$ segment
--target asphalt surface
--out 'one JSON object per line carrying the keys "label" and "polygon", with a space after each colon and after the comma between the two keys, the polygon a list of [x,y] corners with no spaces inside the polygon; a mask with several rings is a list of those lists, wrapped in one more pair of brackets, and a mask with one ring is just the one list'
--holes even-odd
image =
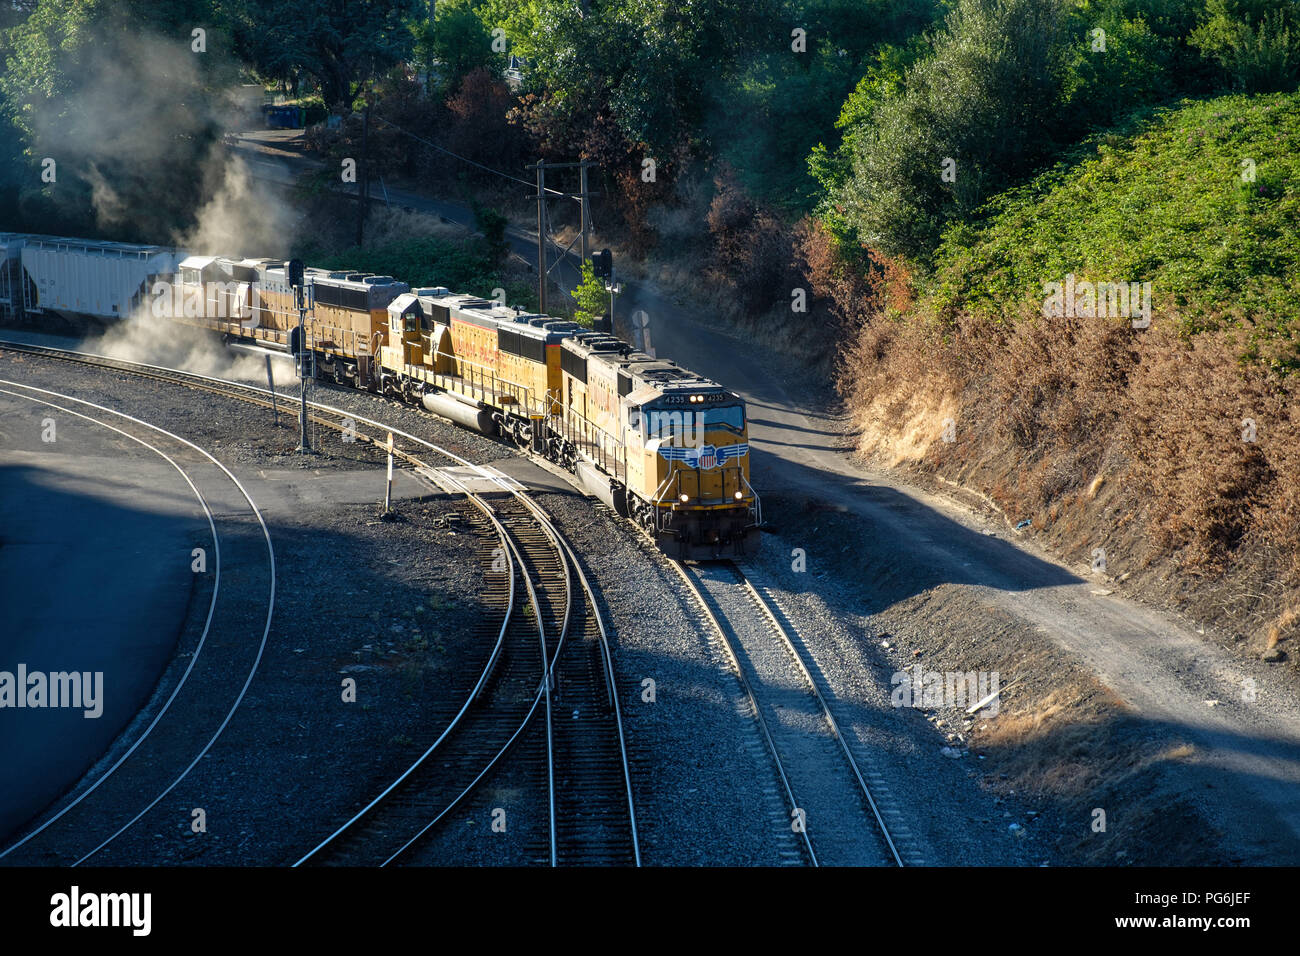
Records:
{"label": "asphalt surface", "polygon": [[[87,718],[85,708],[0,708],[0,763],[6,780],[0,791],[0,842],[70,786],[100,758],[149,697],[172,654],[194,588],[190,553],[196,542],[210,541],[209,528],[198,499],[166,460],[107,429],[9,395],[0,395],[0,670],[15,673],[21,663],[30,672],[102,672],[101,715]],[[52,417],[56,424],[54,443],[42,442],[43,422]]]}

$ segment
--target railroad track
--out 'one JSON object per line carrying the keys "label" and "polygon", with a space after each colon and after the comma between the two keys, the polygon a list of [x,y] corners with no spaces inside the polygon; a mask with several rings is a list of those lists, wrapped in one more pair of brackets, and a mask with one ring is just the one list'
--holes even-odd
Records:
{"label": "railroad track", "polygon": [[[237,478],[210,453],[178,435],[117,410],[68,395],[0,379],[0,393],[107,430],[159,455],[174,468],[199,500],[208,525],[212,567],[211,595],[202,632],[183,649],[189,663],[173,678],[169,694],[130,745],[27,832],[0,851],[0,862],[78,865],[100,854],[127,832],[190,774],[219,738],[242,701],[263,657],[274,611],[276,571],[274,549],[262,514]],[[173,755],[194,753],[192,759],[177,773]],[[212,687],[229,686],[234,699],[213,694]],[[230,675],[244,675],[243,683],[230,684]],[[118,808],[139,807],[133,817]],[[191,560],[188,549],[177,559]]]}
{"label": "railroad track", "polygon": [[550,807],[549,850],[551,865],[632,865],[640,862],[629,770],[611,658],[604,623],[592,589],[572,550],[549,522],[541,522],[526,501],[515,500],[503,516],[519,543],[523,573],[537,579],[538,617],[549,666],[546,693],[546,757]]}
{"label": "railroad track", "polygon": [[521,608],[531,607],[534,596],[531,582],[524,580],[526,601],[518,599],[519,553],[509,532],[490,507],[483,516],[499,534],[502,543],[483,556],[483,572],[497,592],[504,588],[509,597],[488,661],[455,717],[423,754],[358,812],[313,847],[294,864],[370,866],[390,865],[408,853],[486,777],[526,731],[541,700],[545,665],[534,624]]}
{"label": "railroad track", "polygon": [[[449,483],[478,509],[499,539],[486,574],[501,574],[505,583],[489,581],[489,591],[508,595],[495,645],[470,694],[432,746],[364,808],[296,862],[390,863],[405,855],[496,769],[508,750],[524,736],[536,712],[545,713],[548,857],[550,864],[640,863],[632,788],[608,638],[595,595],[571,548],[538,505],[521,491],[502,485],[494,503],[430,468],[420,456],[432,452],[464,467],[477,467],[456,454],[416,436],[344,410],[310,401],[311,421],[377,446],[392,435],[394,456],[446,490]],[[2,349],[125,372],[272,408],[277,398],[267,389],[188,372],[61,349],[0,341]],[[562,680],[565,706],[573,706],[572,724],[554,720],[551,690]],[[516,573],[524,584],[532,619],[527,621],[515,594]],[[583,632],[570,641],[571,655],[560,655],[575,621]],[[529,632],[536,627],[535,665],[530,665]],[[539,574],[539,586],[534,588],[531,573]]]}
{"label": "railroad track", "polygon": [[509,552],[526,596],[522,612],[511,615],[495,671],[475,696],[475,709],[454,738],[433,747],[404,777],[295,864],[386,865],[419,856],[419,842],[431,839],[437,826],[449,824],[465,796],[497,772],[508,752],[534,792],[517,795],[510,819],[522,813],[545,818],[545,825],[528,828],[540,836],[529,843],[531,862],[546,865],[640,865],[634,806],[604,624],[592,592],[571,550],[535,505],[524,496],[501,492],[487,498],[507,536]]}
{"label": "railroad track", "polygon": [[790,826],[797,836],[807,862],[813,865],[869,865],[900,866],[923,863],[897,809],[882,806],[873,792],[886,789],[882,776],[870,769],[868,760],[841,731],[829,698],[783,614],[732,561],[698,566],[669,561],[701,610],[738,679],[772,762],[790,816]]}

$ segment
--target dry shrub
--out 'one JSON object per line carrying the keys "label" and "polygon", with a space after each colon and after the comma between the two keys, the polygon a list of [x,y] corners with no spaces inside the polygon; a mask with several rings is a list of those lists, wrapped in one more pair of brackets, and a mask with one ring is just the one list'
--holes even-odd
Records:
{"label": "dry shrub", "polygon": [[[446,100],[447,127],[442,136],[433,136],[433,141],[443,143],[452,151],[489,167],[509,171],[522,170],[527,142],[519,128],[511,124],[507,117],[517,99],[506,83],[485,68],[478,68],[465,75],[457,91]],[[460,170],[474,178],[482,178],[491,174],[462,166]]]}
{"label": "dry shrub", "polygon": [[832,236],[821,222],[805,219],[798,224],[795,233],[795,248],[800,267],[811,294],[817,300],[825,303],[841,328],[854,329],[861,327],[878,308],[879,299],[864,271],[857,269],[845,259]]}
{"label": "dry shrub", "polygon": [[858,450],[869,458],[891,467],[921,460],[941,442],[945,419],[959,420],[961,379],[954,371],[952,353],[935,327],[877,315],[861,327],[852,345],[846,351],[838,367],[837,388],[846,399],[859,435]]}
{"label": "dry shrub", "polygon": [[731,287],[741,308],[749,312],[766,311],[780,300],[788,303],[798,280],[791,266],[793,256],[790,229],[774,215],[759,206],[735,180],[729,172],[725,171],[716,178],[717,194],[711,204],[707,219],[714,246],[712,271],[715,279]]}
{"label": "dry shrub", "polygon": [[911,271],[900,258],[891,258],[876,250],[868,248],[866,253],[870,268],[867,279],[873,301],[887,311],[905,315],[912,307],[914,302]]}
{"label": "dry shrub", "polygon": [[[1290,557],[1292,573],[1297,570],[1297,486],[1300,482],[1300,457],[1296,450],[1300,437],[1289,387],[1273,381],[1262,370],[1241,367],[1232,339],[1224,333],[1202,333],[1187,343],[1165,328],[1153,328],[1142,350],[1143,360],[1131,379],[1129,410],[1123,421],[1137,480],[1151,503],[1152,531],[1162,546],[1182,552],[1183,565],[1212,572],[1222,569],[1227,558],[1248,539],[1283,547]],[[1256,426],[1251,437],[1248,420]]]}
{"label": "dry shrub", "polygon": [[1300,607],[1292,606],[1286,609],[1269,628],[1265,647],[1270,650],[1274,648],[1283,640],[1290,639],[1300,627]]}
{"label": "dry shrub", "polygon": [[[915,312],[897,321],[872,313],[844,352],[838,382],[860,432],[859,450],[885,463],[911,462],[987,493],[1008,510],[1053,531],[1054,543],[1068,551],[1089,540],[1113,540],[1122,533],[1129,554],[1141,554],[1144,565],[1216,576],[1216,586],[1237,580],[1226,600],[1234,601],[1247,591],[1235,568],[1271,575],[1278,588],[1259,600],[1271,605],[1300,581],[1300,383],[1279,379],[1260,367],[1241,363],[1239,341],[1225,331],[1182,337],[1164,316],[1143,331],[1113,319],[1053,318],[1029,311],[997,320],[972,316],[933,317]],[[957,421],[958,439],[953,445],[937,441],[943,417]],[[1253,620],[1276,618],[1281,606],[1262,606]],[[1254,441],[1243,440],[1250,419],[1254,424]]]}
{"label": "dry shrub", "polygon": [[1136,360],[1130,327],[1110,320],[1061,317],[1050,319],[1030,313],[1020,317],[989,367],[989,388],[998,423],[1009,439],[1022,449],[1038,449],[1043,445],[1076,447],[1108,431],[1120,413],[1124,397],[1124,385]]}
{"label": "dry shrub", "polygon": [[658,245],[670,251],[675,259],[695,264],[700,250],[708,246],[709,236],[700,229],[700,223],[706,221],[713,194],[712,180],[701,169],[696,168],[677,177],[671,202],[658,205],[648,212],[648,221],[656,236]]}

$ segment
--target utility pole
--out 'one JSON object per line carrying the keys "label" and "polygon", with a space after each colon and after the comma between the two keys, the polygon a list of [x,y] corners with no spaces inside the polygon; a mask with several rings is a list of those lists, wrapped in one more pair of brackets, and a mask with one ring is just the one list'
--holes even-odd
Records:
{"label": "utility pole", "polygon": [[[547,302],[546,289],[548,272],[546,247],[547,239],[547,220],[545,202],[548,193],[558,198],[579,200],[580,205],[581,241],[581,261],[586,262],[588,251],[588,240],[591,229],[589,199],[595,193],[589,193],[587,187],[587,169],[598,164],[588,160],[570,163],[547,163],[542,159],[526,168],[536,170],[537,229],[538,233],[539,311],[547,313]],[[545,184],[545,169],[579,168],[580,192],[575,194],[547,188]],[[569,251],[566,247],[562,255]]]}
{"label": "utility pole", "polygon": [[362,165],[361,183],[358,199],[358,212],[356,236],[356,247],[361,248],[363,244],[364,224],[368,210],[369,194],[368,135],[370,104],[370,97],[367,93],[366,105],[363,110]]}
{"label": "utility pole", "polygon": [[302,261],[295,259],[285,263],[285,276],[294,293],[295,304],[299,314],[299,323],[295,343],[293,332],[290,333],[291,352],[296,344],[300,381],[300,443],[298,451],[303,454],[311,453],[308,435],[308,417],[306,391],[307,362],[309,357],[309,352],[305,328],[306,299],[305,270]]}
{"label": "utility pole", "polygon": [[309,443],[308,430],[308,418],[306,389],[307,363],[308,353],[305,332],[305,289],[299,285],[295,290],[299,315],[299,338],[300,346],[299,361],[300,383],[300,445],[298,450],[303,454],[307,454],[311,451]]}
{"label": "utility pole", "polygon": [[545,160],[540,160],[535,165],[537,180],[537,217],[539,296],[539,312],[547,314],[547,303],[546,292],[548,272],[546,262],[545,197]]}
{"label": "utility pole", "polygon": [[587,171],[591,163],[584,161],[580,166],[580,219],[581,239],[580,254],[582,263],[586,262],[588,254],[588,237],[589,227],[588,185]]}

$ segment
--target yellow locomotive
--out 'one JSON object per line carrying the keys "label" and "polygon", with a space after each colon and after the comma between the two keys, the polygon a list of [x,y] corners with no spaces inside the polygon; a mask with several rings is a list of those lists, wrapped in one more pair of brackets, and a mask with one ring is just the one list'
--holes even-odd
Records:
{"label": "yellow locomotive", "polygon": [[615,338],[551,316],[532,314],[440,287],[415,289],[389,276],[305,269],[305,342],[297,343],[298,307],[284,262],[191,257],[181,262],[167,304],[155,313],[218,331],[232,338],[301,353],[314,374],[421,405],[440,416],[487,434],[502,434],[572,471],[587,491],[639,525],[668,556],[681,559],[703,559],[754,554],[760,545],[761,501],[751,484],[745,404],[736,394],[669,361],[654,358]]}

